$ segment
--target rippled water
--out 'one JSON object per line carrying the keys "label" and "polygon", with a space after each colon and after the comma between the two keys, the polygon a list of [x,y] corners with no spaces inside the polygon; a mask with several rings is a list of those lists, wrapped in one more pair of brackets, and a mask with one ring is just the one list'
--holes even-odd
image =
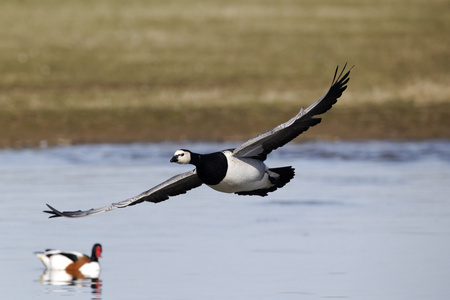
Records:
{"label": "rippled water", "polygon": [[[296,168],[296,177],[282,189],[264,198],[230,195],[216,192],[204,186],[159,204],[146,203],[83,219],[48,219],[43,212],[46,202],[64,210],[86,209],[129,198],[174,175],[188,170],[193,167],[170,164],[169,159],[180,144],[87,145],[42,149],[0,150],[0,234],[2,241],[0,245],[0,288],[4,299],[60,298],[93,299],[313,299],[334,298],[369,299],[448,299],[450,295],[450,141],[409,142],[399,143],[376,141],[348,143],[322,142],[291,144],[272,153],[267,162],[272,167],[290,165]],[[80,251],[89,254],[95,241],[103,244],[102,271],[99,280],[79,280],[57,285],[43,279],[44,268],[32,252],[49,248]],[[180,145],[198,152],[209,152],[231,147],[230,145],[198,143]]]}

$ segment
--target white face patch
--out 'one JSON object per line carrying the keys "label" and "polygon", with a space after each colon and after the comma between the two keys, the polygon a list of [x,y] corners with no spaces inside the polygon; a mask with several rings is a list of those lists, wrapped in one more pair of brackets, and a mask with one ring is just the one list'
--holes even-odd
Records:
{"label": "white face patch", "polygon": [[183,150],[178,150],[174,153],[174,157],[178,158],[177,159],[176,163],[183,164],[187,164],[190,162],[191,158],[190,152]]}

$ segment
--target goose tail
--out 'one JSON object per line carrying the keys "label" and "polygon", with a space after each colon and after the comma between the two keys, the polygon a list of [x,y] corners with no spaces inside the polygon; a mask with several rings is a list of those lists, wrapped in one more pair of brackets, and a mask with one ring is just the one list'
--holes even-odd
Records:
{"label": "goose tail", "polygon": [[295,174],[295,169],[290,166],[286,167],[274,168],[272,168],[268,170],[269,176],[269,180],[278,188],[280,188],[287,184],[294,176]]}

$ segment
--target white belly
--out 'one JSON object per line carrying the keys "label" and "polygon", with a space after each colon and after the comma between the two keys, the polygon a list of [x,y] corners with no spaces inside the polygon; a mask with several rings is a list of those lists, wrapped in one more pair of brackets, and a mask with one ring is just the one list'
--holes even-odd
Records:
{"label": "white belly", "polygon": [[241,158],[239,159],[232,156],[230,152],[224,152],[228,159],[228,169],[225,177],[218,185],[208,185],[212,188],[221,192],[232,193],[244,191],[251,191],[271,187],[273,184],[269,181],[269,177],[266,171],[268,168],[262,161],[250,158]]}
{"label": "white belly", "polygon": [[84,264],[79,270],[85,277],[90,278],[98,278],[100,274],[100,266],[98,262],[89,262],[91,263]]}

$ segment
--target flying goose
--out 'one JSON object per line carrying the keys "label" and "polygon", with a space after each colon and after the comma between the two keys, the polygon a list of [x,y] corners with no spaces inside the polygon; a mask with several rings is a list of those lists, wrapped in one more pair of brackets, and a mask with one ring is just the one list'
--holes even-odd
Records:
{"label": "flying goose", "polygon": [[346,89],[351,69],[344,74],[346,64],[337,77],[339,67],[336,68],[331,86],[325,95],[311,105],[306,109],[302,108],[298,114],[286,122],[274,128],[255,136],[235,149],[230,149],[208,154],[198,154],[185,149],[177,150],[170,161],[179,164],[192,164],[197,168],[175,176],[132,198],[95,209],[62,212],[47,204],[50,210],[43,211],[51,214],[50,218],[61,216],[75,218],[88,216],[102,213],[116,209],[138,204],[145,201],[156,203],[166,200],[171,196],[183,194],[192,189],[204,184],[218,191],[228,193],[235,193],[239,195],[254,195],[265,196],[270,192],[282,187],[294,177],[294,171],[293,167],[269,168],[264,163],[269,153],[289,142],[311,127],[321,122],[321,118],[315,117],[328,111]]}
{"label": "flying goose", "polygon": [[56,270],[65,271],[74,277],[81,278],[85,277],[88,278],[97,278],[100,272],[100,266],[98,260],[99,256],[101,258],[102,246],[97,243],[92,247],[92,252],[90,257],[79,252],[73,251],[64,252],[59,250],[48,249],[43,252],[35,252],[36,255],[48,270]]}

